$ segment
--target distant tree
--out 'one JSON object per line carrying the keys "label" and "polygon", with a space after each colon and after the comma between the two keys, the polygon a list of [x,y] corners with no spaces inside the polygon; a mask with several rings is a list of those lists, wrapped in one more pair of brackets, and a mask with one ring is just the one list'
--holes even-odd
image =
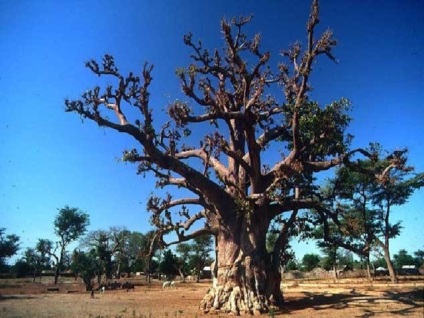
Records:
{"label": "distant tree", "polygon": [[188,274],[190,270],[189,265],[190,258],[190,254],[192,249],[191,245],[187,243],[181,243],[176,246],[176,251],[179,255],[177,262],[178,265],[177,265],[179,273],[183,282],[185,282],[185,278]]}
{"label": "distant tree", "polygon": [[146,235],[136,231],[132,232],[127,230],[123,230],[121,234],[122,239],[122,244],[121,248],[117,252],[117,258],[120,264],[119,271],[126,271],[129,277],[131,272],[144,271],[146,266],[146,258],[143,253],[145,246],[149,244],[149,240]]}
{"label": "distant tree", "polygon": [[338,246],[324,243],[325,244],[319,244],[321,250],[323,254],[323,256],[320,263],[322,267],[326,270],[333,270],[334,276],[335,278],[339,278],[339,271],[346,268],[353,269],[353,264],[354,262],[352,253],[343,249]]}
{"label": "distant tree", "polygon": [[86,286],[86,290],[88,291],[93,289],[94,281],[95,276],[100,274],[101,269],[101,265],[100,260],[95,249],[92,249],[88,252],[74,250],[72,257],[71,270],[80,277],[81,277],[84,282]]}
{"label": "distant tree", "polygon": [[40,245],[37,244],[36,248],[27,248],[24,253],[24,256],[22,261],[26,263],[33,274],[33,282],[35,282],[37,276],[41,274],[42,270],[47,268],[49,265],[50,261],[48,256],[44,250],[39,249]]}
{"label": "distant tree", "polygon": [[355,264],[354,257],[354,256],[352,252],[348,250],[344,249],[343,248],[340,252],[339,257],[339,266],[340,266],[346,269],[352,270],[354,267],[354,262]]}
{"label": "distant tree", "polygon": [[[151,274],[154,273],[158,266],[158,262],[154,258],[159,248],[158,241],[154,239],[156,232],[151,230],[146,233],[142,233],[135,231],[133,232],[123,229],[115,233],[117,234],[108,237],[116,237],[111,241],[109,241],[108,255],[114,255],[110,257],[111,263],[113,257],[118,265],[119,271],[126,271],[129,276],[131,272],[144,272],[146,276],[146,280],[150,283]],[[91,233],[81,240],[82,246],[90,246],[97,247],[100,245],[104,245],[106,243],[99,244],[101,240],[94,238],[102,233],[107,236],[105,231],[96,231]]]}
{"label": "distant tree", "polygon": [[195,273],[197,282],[200,282],[201,272],[204,267],[211,264],[213,260],[210,255],[213,250],[212,243],[213,237],[209,235],[205,235],[194,238],[191,244],[190,264],[190,268],[195,270]]}
{"label": "distant tree", "polygon": [[365,270],[372,265],[371,264],[371,263],[366,262],[364,259],[359,259],[361,260],[354,259],[353,262],[353,270]]}
{"label": "distant tree", "polygon": [[272,252],[274,246],[278,238],[278,233],[275,232],[275,231],[271,231],[267,233],[266,240],[266,248],[268,253]]}
{"label": "distant tree", "polygon": [[373,143],[367,151],[374,154],[374,158],[363,160],[358,159],[357,163],[346,165],[338,170],[336,176],[321,193],[323,199],[327,204],[325,208],[313,212],[322,239],[331,245],[340,247],[354,252],[369,263],[371,249],[377,247],[382,250],[392,282],[398,282],[390,255],[390,240],[400,235],[402,227],[400,221],[392,224],[391,215],[393,207],[403,205],[413,193],[424,185],[424,173],[413,174],[413,168],[407,164],[407,149],[395,151],[384,160],[376,160],[383,152],[379,144]]}
{"label": "distant tree", "polygon": [[36,248],[52,257],[55,261],[55,269],[54,284],[58,283],[59,274],[66,256],[66,249],[70,243],[76,240],[86,232],[86,229],[89,224],[89,215],[77,208],[66,206],[60,209],[59,212],[54,221],[54,231],[59,240],[55,243],[47,239],[40,239]]}
{"label": "distant tree", "polygon": [[321,257],[317,254],[312,253],[308,254],[305,254],[302,259],[302,269],[308,272],[314,269],[319,265],[321,261]]}
{"label": "distant tree", "polygon": [[[295,259],[295,254],[289,242],[293,235],[293,229],[295,228],[293,224],[288,227],[288,221],[283,221],[279,222],[280,227],[281,226],[280,230],[270,230],[267,235],[266,246],[268,253],[273,253],[277,250],[279,250],[279,255],[273,255],[273,261],[279,264],[280,269],[284,268],[287,270],[288,263],[291,263],[290,267],[294,266],[293,260]],[[284,246],[280,249],[274,248],[279,245]],[[290,218],[294,221],[296,218]],[[292,214],[293,217],[296,214]]]}
{"label": "distant tree", "polygon": [[319,244],[319,246],[322,252],[323,256],[320,263],[321,267],[328,271],[333,269],[335,278],[338,278],[337,274],[338,260],[338,246],[327,244]]}
{"label": "distant tree", "polygon": [[165,275],[167,280],[172,279],[178,271],[178,262],[177,257],[173,254],[171,250],[168,249],[163,252],[163,256],[159,265],[160,272],[164,274]]}
{"label": "distant tree", "polygon": [[398,253],[393,255],[393,262],[394,266],[396,269],[400,269],[405,265],[416,265],[416,263],[414,257],[408,253],[405,249],[402,249],[398,251]]}
{"label": "distant tree", "polygon": [[94,248],[103,265],[103,272],[106,276],[107,279],[112,279],[114,274],[119,274],[120,270],[121,257],[124,257],[128,236],[129,238],[129,232],[122,228],[118,227],[111,227],[107,230],[97,230],[87,233],[80,241],[82,247],[86,247],[90,250]]}
{"label": "distant tree", "polygon": [[19,249],[19,236],[12,234],[5,235],[5,228],[0,228],[0,271],[5,265],[5,261],[6,259],[11,257],[16,254]]}
{"label": "distant tree", "polygon": [[405,157],[400,163],[397,163],[397,168],[401,165],[404,169],[388,169],[383,166],[379,169],[384,169],[389,171],[380,182],[376,183],[371,193],[372,195],[373,204],[379,208],[378,218],[380,221],[381,226],[377,232],[375,238],[375,242],[383,251],[384,255],[392,282],[396,283],[397,279],[390,255],[390,240],[400,235],[401,227],[401,222],[391,223],[391,215],[393,207],[405,204],[411,195],[418,189],[424,186],[424,173],[416,174],[411,176],[413,168],[406,165]]}
{"label": "distant tree", "polygon": [[288,261],[285,267],[286,272],[287,271],[298,270],[300,269],[300,267],[298,263],[295,259],[292,259]]}
{"label": "distant tree", "polygon": [[415,260],[415,262],[418,268],[424,266],[424,250],[418,250],[414,252]]}
{"label": "distant tree", "polygon": [[10,273],[14,275],[13,276],[17,278],[21,278],[25,277],[30,274],[33,270],[32,266],[23,258],[21,258],[16,261],[14,265],[10,267]]}
{"label": "distant tree", "polygon": [[[167,109],[169,118],[161,124],[154,116],[159,109],[151,105],[150,96],[153,66],[145,63],[140,77],[131,72],[126,75],[120,71],[111,55],[105,55],[101,62],[90,60],[85,64],[95,75],[109,78],[98,82],[106,84],[85,91],[79,100],[65,100],[66,111],[75,113],[100,125],[125,134],[137,142],[137,148],[125,150],[121,160],[137,164],[139,174],[152,173],[157,179],[157,186],[184,189],[180,193],[191,193],[189,197],[179,199],[167,194],[164,198],[152,196],[148,202],[148,209],[152,214],[151,222],[157,228],[158,238],[163,245],[176,244],[207,234],[216,236],[216,270],[218,285],[210,289],[202,302],[202,308],[208,309],[210,298],[219,295],[215,302],[217,307],[230,308],[234,314],[268,312],[271,298],[277,306],[282,306],[284,300],[281,288],[280,257],[301,209],[323,209],[317,188],[314,184],[315,176],[338,166],[356,162],[357,157],[369,158],[373,155],[363,149],[350,149],[351,135],[346,133],[350,120],[349,114],[350,104],[346,99],[337,100],[324,107],[310,98],[312,71],[319,57],[323,55],[335,60],[332,51],[336,44],[330,29],[318,36],[319,10],[318,0],[314,0],[306,26],[306,42],[303,46],[298,42],[282,52],[282,61],[272,66],[271,52],[261,49],[261,35],[250,36],[245,32],[251,16],[221,21],[221,35],[224,49],[208,50],[189,33],[183,39],[191,53],[192,60],[189,66],[177,70],[183,93],[191,101],[175,100]],[[282,226],[271,254],[266,249],[266,236],[273,221]],[[178,240],[166,242],[172,232]],[[228,284],[238,288],[225,289]]]}
{"label": "distant tree", "polygon": [[159,262],[153,258],[161,246],[156,238],[158,234],[153,230],[146,233],[142,242],[140,246],[140,256],[143,260],[144,258],[146,279],[150,285],[151,274],[155,272],[159,267]]}
{"label": "distant tree", "polygon": [[384,256],[379,256],[372,261],[372,265],[374,269],[381,267],[387,269],[387,264],[385,259]]}
{"label": "distant tree", "polygon": [[[373,206],[370,192],[375,182],[373,176],[358,172],[348,167],[343,167],[337,170],[335,178],[330,180],[323,194],[326,198],[332,208],[331,213],[323,213],[319,215],[323,230],[323,239],[355,253],[365,261],[369,279],[371,277],[370,268],[370,253],[372,248],[375,244],[375,236],[381,224],[377,217],[377,209]],[[372,161],[367,161],[362,164],[364,168],[372,165]],[[370,147],[369,151],[373,153],[375,145]],[[324,221],[322,218],[328,218]]]}

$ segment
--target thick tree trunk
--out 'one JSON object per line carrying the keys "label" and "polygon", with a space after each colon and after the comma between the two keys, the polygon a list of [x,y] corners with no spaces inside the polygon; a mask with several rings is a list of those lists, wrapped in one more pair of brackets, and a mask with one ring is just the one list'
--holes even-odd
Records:
{"label": "thick tree trunk", "polygon": [[[249,227],[241,226],[240,228],[241,233],[236,230],[225,234],[224,230],[218,235],[217,250],[217,260],[215,263],[215,268],[210,268],[216,276],[216,280],[213,287],[211,287],[201,303],[200,308],[204,312],[217,312],[232,313],[233,315],[248,314],[259,314],[268,312],[271,306],[282,306],[284,301],[283,295],[280,287],[281,281],[281,275],[278,268],[272,266],[265,248],[265,241],[266,231],[261,231],[260,226],[255,230],[249,230]],[[241,234],[234,237],[233,233]]]}

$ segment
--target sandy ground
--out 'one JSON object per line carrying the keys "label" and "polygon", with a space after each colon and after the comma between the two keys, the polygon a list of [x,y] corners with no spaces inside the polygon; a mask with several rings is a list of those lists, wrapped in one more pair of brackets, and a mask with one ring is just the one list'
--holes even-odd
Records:
{"label": "sandy ground", "polygon": [[[14,283],[2,281],[0,285],[0,317],[141,317],[145,318],[170,317],[226,317],[226,314],[202,314],[198,309],[198,305],[209,287],[209,283],[177,283],[175,288],[163,290],[159,282],[154,282],[150,287],[146,284],[136,286],[135,291],[127,292],[123,290],[108,291],[104,294],[96,292],[93,300],[88,292],[81,291],[82,286],[77,284],[61,284],[59,292],[47,292],[47,286],[43,284],[35,284],[25,283],[18,286]],[[351,282],[334,284],[322,283],[304,284],[290,283],[283,286],[287,304],[286,309],[262,315],[266,317],[396,317],[404,316],[424,318],[424,283],[422,282],[395,285],[385,284],[356,284]]]}

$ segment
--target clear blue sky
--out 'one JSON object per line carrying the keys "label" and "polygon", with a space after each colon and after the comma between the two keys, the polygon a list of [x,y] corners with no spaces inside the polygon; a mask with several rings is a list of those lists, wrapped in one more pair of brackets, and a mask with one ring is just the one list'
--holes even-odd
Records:
{"label": "clear blue sky", "polygon": [[[261,32],[264,48],[271,50],[274,60],[278,61],[278,52],[297,40],[305,41],[305,24],[309,11],[310,1],[186,1],[47,1],[24,1],[0,0],[0,97],[2,113],[0,117],[0,226],[21,237],[22,249],[34,246],[38,238],[53,238],[53,219],[64,205],[76,206],[90,214],[92,230],[122,225],[129,229],[144,232],[150,229],[145,206],[148,196],[154,189],[154,180],[135,175],[135,167],[116,162],[122,150],[136,146],[131,139],[87,122],[82,123],[77,115],[64,113],[64,97],[75,98],[86,89],[94,86],[96,79],[83,65],[87,59],[100,57],[106,53],[112,54],[122,71],[139,71],[145,60],[155,65],[151,100],[159,116],[170,100],[179,96],[179,84],[174,72],[177,67],[188,65],[190,52],[182,42],[183,35],[190,31],[209,48],[221,47],[220,18],[251,14],[255,16],[249,27],[250,33]],[[322,0],[320,31],[330,26],[339,42],[334,52],[340,64],[321,59],[316,66],[312,81],[314,98],[323,103],[342,97],[348,97],[353,103],[353,122],[349,130],[355,137],[354,146],[367,146],[369,141],[378,141],[391,150],[405,146],[409,148],[410,163],[419,171],[424,171],[424,62],[424,2],[419,0],[399,1]],[[393,219],[402,219],[404,227],[401,236],[392,242],[392,253],[404,248],[411,252],[423,248],[423,220],[424,194],[423,189],[415,194],[405,206],[395,209]],[[298,258],[306,252],[316,251],[315,244],[294,244]]]}

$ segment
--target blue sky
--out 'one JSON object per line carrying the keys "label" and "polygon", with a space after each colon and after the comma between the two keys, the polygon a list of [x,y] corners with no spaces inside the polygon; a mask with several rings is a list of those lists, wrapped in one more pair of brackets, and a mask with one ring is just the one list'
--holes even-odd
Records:
{"label": "blue sky", "polygon": [[[305,24],[309,11],[309,1],[160,1],[0,1],[0,97],[2,113],[0,119],[0,226],[21,237],[22,249],[34,246],[38,238],[53,238],[53,221],[58,209],[66,205],[75,206],[89,213],[91,220],[90,230],[104,229],[110,226],[124,226],[131,230],[144,232],[150,229],[145,206],[148,196],[154,189],[154,180],[135,175],[135,167],[116,162],[123,149],[136,147],[131,139],[87,122],[82,123],[77,115],[64,113],[64,98],[76,98],[85,90],[95,85],[96,79],[83,65],[90,58],[99,58],[106,53],[113,54],[120,70],[139,72],[144,62],[149,60],[154,66],[151,101],[159,120],[163,120],[162,111],[172,99],[181,96],[175,69],[189,64],[189,51],[182,42],[183,35],[190,31],[209,48],[222,47],[219,26],[220,18],[251,14],[255,16],[248,29],[251,35],[259,31],[263,37],[262,47],[271,50],[273,61],[278,61],[278,52],[297,40],[305,41]],[[321,5],[321,22],[319,30],[332,29],[339,44],[335,49],[338,65],[321,58],[312,77],[313,97],[323,104],[345,96],[353,103],[353,122],[349,130],[355,137],[354,146],[367,146],[369,141],[378,141],[389,150],[408,146],[410,162],[419,172],[423,171],[424,101],[424,4],[421,0],[400,1],[350,1],[322,0]],[[414,193],[407,205],[395,209],[393,218],[403,220],[404,229],[400,237],[392,242],[392,253],[404,248],[411,252],[424,248],[422,239],[424,190]],[[298,257],[315,250],[315,244],[294,244]]]}

